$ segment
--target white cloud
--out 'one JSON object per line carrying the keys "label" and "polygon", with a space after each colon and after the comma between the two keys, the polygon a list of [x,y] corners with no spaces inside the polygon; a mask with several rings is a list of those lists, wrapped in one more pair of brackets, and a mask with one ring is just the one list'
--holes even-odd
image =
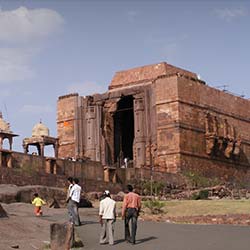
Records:
{"label": "white cloud", "polygon": [[21,108],[20,112],[24,113],[35,114],[48,113],[52,113],[54,111],[54,107],[47,105],[25,105]]}
{"label": "white cloud", "polygon": [[231,8],[217,9],[215,10],[215,14],[220,18],[227,21],[230,21],[236,18],[243,17],[248,15],[248,11],[247,9],[242,7],[237,7],[239,8]]}
{"label": "white cloud", "polygon": [[0,42],[2,42],[2,47],[0,47],[0,83],[6,83],[31,79],[35,77],[35,70],[32,64],[32,60],[37,56],[42,49],[42,41],[51,34],[53,34],[60,29],[64,21],[60,14],[53,10],[47,9],[29,9],[25,7],[20,7],[14,10],[4,11],[0,9]]}
{"label": "white cloud", "polygon": [[96,93],[105,93],[103,92],[107,91],[107,86],[105,86],[92,82],[85,82],[81,84],[78,83],[76,84],[69,85],[67,89],[67,92],[74,93],[78,93],[83,96],[90,95],[92,95]]}
{"label": "white cloud", "polygon": [[0,83],[7,83],[12,81],[16,81],[29,79],[34,77],[35,73],[31,66],[31,60],[38,51],[34,49],[16,48],[0,48]]}
{"label": "white cloud", "polygon": [[8,11],[4,11],[0,9],[0,40],[10,42],[18,42],[29,41],[35,39],[40,39],[46,37],[52,33],[58,30],[64,21],[60,14],[53,10],[47,9],[28,9],[25,7],[20,7],[17,9]]}

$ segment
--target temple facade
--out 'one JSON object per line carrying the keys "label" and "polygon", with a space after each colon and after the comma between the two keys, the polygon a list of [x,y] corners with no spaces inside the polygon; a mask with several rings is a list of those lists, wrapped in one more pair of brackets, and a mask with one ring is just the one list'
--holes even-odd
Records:
{"label": "temple facade", "polygon": [[77,94],[71,94],[59,97],[57,105],[57,127],[59,143],[58,154],[60,158],[72,157],[76,159],[88,158],[101,163],[104,167],[113,169],[126,168],[150,169],[167,173],[178,173],[195,169],[206,175],[229,176],[249,177],[250,159],[250,101],[223,91],[211,87],[198,78],[196,74],[163,62],[158,64],[150,65],[118,72],[114,75],[107,92],[84,97]]}

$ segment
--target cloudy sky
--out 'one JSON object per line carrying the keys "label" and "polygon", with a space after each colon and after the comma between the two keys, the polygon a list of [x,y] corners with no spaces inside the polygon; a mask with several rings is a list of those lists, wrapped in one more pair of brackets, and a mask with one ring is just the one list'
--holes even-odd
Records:
{"label": "cloudy sky", "polygon": [[22,138],[31,136],[32,127],[41,120],[50,130],[51,136],[56,136],[56,103],[59,96],[77,91],[81,95],[105,92],[115,72],[121,70],[164,61],[196,73],[209,85],[213,87],[227,85],[227,90],[240,95],[244,94],[246,99],[250,97],[250,82],[248,73],[250,62],[250,5],[250,1],[180,0],[133,0],[41,0],[31,1],[0,0],[0,108],[6,121],[10,122],[12,131],[20,135],[14,142],[14,150],[21,151]]}

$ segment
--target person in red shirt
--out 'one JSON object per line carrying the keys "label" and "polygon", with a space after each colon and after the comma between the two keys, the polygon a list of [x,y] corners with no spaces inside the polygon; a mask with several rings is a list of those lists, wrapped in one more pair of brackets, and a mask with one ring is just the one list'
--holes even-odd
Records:
{"label": "person in red shirt", "polygon": [[[139,195],[134,192],[133,193],[133,188],[131,185],[127,185],[128,193],[124,196],[122,208],[122,219],[124,219],[125,229],[125,240],[133,244],[135,244],[136,233],[137,229],[137,218],[138,218],[141,207],[141,199]],[[131,220],[131,236],[130,233],[130,229],[129,224]]]}

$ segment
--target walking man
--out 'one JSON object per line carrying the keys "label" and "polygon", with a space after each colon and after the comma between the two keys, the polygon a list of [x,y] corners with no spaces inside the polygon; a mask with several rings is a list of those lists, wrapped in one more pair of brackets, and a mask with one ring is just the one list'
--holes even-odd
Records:
{"label": "walking man", "polygon": [[69,193],[68,207],[70,216],[71,217],[70,220],[75,226],[80,226],[81,224],[79,215],[78,208],[80,201],[81,191],[81,187],[78,185],[79,181],[77,178],[74,178],[73,181],[73,186],[70,188]]}
{"label": "walking man", "polygon": [[[122,219],[124,219],[125,225],[125,240],[130,243],[135,244],[136,239],[137,223],[137,218],[138,218],[141,207],[141,199],[139,195],[133,192],[133,188],[131,185],[127,185],[128,193],[124,196],[122,208]],[[129,224],[131,220],[131,234],[130,236],[130,231]]]}
{"label": "walking man", "polygon": [[101,200],[100,204],[99,213],[99,217],[101,226],[100,243],[101,244],[106,244],[108,239],[109,244],[112,245],[114,244],[114,223],[116,219],[116,202],[110,197],[110,193],[107,189],[104,193],[104,199]]}

